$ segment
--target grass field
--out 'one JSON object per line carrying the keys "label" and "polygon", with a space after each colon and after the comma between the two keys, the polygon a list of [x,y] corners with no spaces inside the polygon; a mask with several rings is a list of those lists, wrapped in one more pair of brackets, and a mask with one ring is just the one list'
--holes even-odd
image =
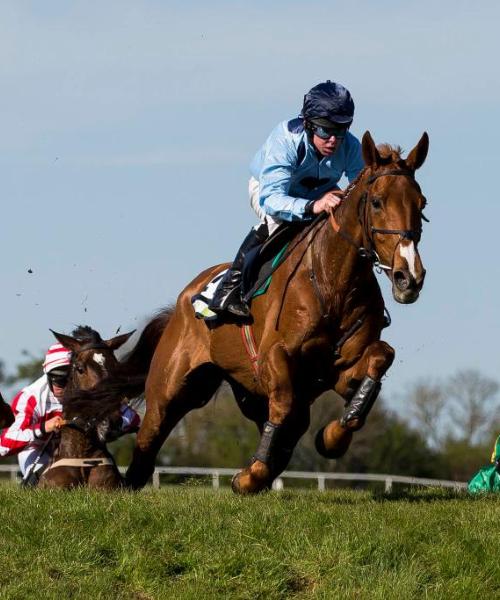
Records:
{"label": "grass field", "polygon": [[254,497],[237,497],[226,491],[216,492],[193,484],[138,493],[91,494],[84,491],[71,492],[25,491],[13,486],[0,487],[1,542],[0,598],[14,599],[49,598],[123,599],[288,598],[500,598],[499,535],[500,497],[472,498],[462,494],[435,490],[416,491],[397,495],[380,495],[369,492],[341,491],[281,491]]}

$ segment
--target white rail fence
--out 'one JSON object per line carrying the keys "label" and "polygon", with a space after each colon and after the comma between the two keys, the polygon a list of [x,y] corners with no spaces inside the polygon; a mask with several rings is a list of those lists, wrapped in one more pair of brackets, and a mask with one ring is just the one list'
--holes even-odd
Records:
{"label": "white rail fence", "polygon": [[[316,480],[318,490],[325,491],[327,481],[350,481],[373,482],[382,482],[386,492],[390,492],[394,483],[432,487],[446,487],[458,490],[467,488],[467,483],[448,480],[442,480],[395,475],[379,474],[322,472],[288,471],[284,471],[278,479],[273,483],[273,489],[278,490],[284,489],[285,485],[284,481],[288,479],[309,480]],[[239,469],[221,468],[179,467],[158,466],[153,473],[152,482],[153,487],[160,488],[161,482],[161,475],[195,476],[211,477],[213,489],[220,489],[220,477],[232,477]],[[0,473],[9,473],[11,481],[19,481],[21,476],[18,466],[14,464],[0,465]],[[125,466],[119,468],[122,473],[126,470]]]}

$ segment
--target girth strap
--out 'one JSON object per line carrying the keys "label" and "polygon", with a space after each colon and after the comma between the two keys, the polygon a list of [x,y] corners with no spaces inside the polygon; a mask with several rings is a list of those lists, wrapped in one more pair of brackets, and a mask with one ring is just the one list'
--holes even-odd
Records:
{"label": "girth strap", "polygon": [[258,371],[258,355],[257,346],[251,325],[245,324],[240,329],[242,339],[244,347],[250,359],[253,368],[256,374]]}
{"label": "girth strap", "polygon": [[49,466],[46,470],[47,471],[56,467],[64,466],[71,467],[83,467],[90,468],[98,466],[115,465],[114,461],[110,458],[106,458],[65,458],[57,460],[56,462]]}

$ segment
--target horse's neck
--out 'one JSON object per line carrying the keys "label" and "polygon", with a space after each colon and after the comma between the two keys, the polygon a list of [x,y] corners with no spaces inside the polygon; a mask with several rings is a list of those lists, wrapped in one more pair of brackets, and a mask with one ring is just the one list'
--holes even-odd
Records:
{"label": "horse's neck", "polygon": [[357,184],[353,187],[339,210],[335,214],[335,219],[342,233],[336,232],[330,222],[325,223],[314,246],[313,268],[316,276],[322,287],[327,305],[337,304],[352,291],[353,287],[360,287],[365,282],[372,283],[371,264],[368,259],[361,259],[358,251],[365,243],[362,223],[360,221],[360,204],[364,189],[363,178],[361,177]]}
{"label": "horse's neck", "polygon": [[58,458],[86,458],[104,454],[103,450],[90,441],[86,435],[79,431],[74,429],[62,429],[61,434],[61,438],[58,450]]}

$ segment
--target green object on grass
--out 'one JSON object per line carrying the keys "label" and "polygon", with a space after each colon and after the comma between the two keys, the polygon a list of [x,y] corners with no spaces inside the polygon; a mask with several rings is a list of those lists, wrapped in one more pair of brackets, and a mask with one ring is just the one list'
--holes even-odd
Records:
{"label": "green object on grass", "polygon": [[470,481],[468,485],[468,489],[470,493],[493,492],[500,492],[500,434],[496,440],[491,459],[491,464],[483,467],[478,471]]}

